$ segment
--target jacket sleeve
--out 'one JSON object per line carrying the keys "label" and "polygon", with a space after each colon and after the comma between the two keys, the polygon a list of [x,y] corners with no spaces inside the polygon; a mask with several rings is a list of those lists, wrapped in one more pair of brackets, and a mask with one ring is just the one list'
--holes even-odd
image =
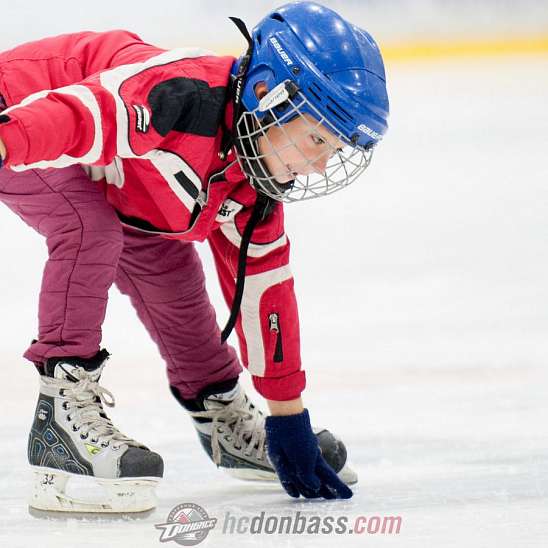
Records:
{"label": "jacket sleeve", "polygon": [[[259,393],[268,399],[281,401],[298,398],[305,387],[305,373],[301,368],[299,323],[297,305],[294,289],[294,282],[289,266],[290,244],[284,230],[282,204],[277,204],[273,212],[255,229],[248,251],[245,287],[239,316],[236,325],[242,360],[252,375],[253,384]],[[251,214],[251,208],[244,208],[233,219],[221,224],[220,228],[212,232],[209,239],[224,297],[230,308],[234,295],[239,249],[244,228]]]}
{"label": "jacket sleeve", "polygon": [[[152,57],[151,46],[139,49],[121,40],[119,55],[115,55],[109,41],[110,57],[131,62],[92,74],[79,81],[52,90],[46,89],[34,93],[2,112],[0,116],[0,136],[7,148],[6,166],[16,171],[34,168],[64,167],[73,164],[109,165],[115,157],[153,159],[170,128],[177,120],[168,117],[180,115],[166,103],[174,98],[167,93],[154,93],[155,87],[176,74],[185,74],[183,58],[203,55],[200,51],[178,50],[164,51],[159,49]],[[165,103],[156,105],[156,117],[161,118],[161,129],[155,122],[150,101],[151,93]],[[95,41],[93,47],[99,47],[99,41]]]}
{"label": "jacket sleeve", "polygon": [[47,89],[51,90],[67,86],[80,81],[96,73],[125,64],[141,61],[158,54],[163,50],[144,42],[135,34],[125,30],[113,30],[105,32],[93,32],[87,31],[50,37],[26,43],[0,53],[0,93],[4,98],[8,106],[16,105],[31,94]]}

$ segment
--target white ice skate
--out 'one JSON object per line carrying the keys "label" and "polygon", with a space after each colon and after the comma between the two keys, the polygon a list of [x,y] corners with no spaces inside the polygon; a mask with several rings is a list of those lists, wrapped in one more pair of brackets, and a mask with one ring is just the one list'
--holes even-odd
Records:
{"label": "white ice skate", "polygon": [[[155,488],[163,474],[163,462],[160,456],[116,429],[103,410],[102,403],[110,407],[114,407],[114,399],[111,393],[98,384],[108,353],[104,349],[89,360],[77,358],[63,358],[49,359],[44,366],[40,379],[40,392],[34,420],[29,437],[28,456],[34,475],[30,506],[39,510],[70,512],[82,512],[129,513],[146,511],[156,507]],[[67,493],[74,482],[75,496]]]}
{"label": "white ice skate", "polygon": [[[176,389],[172,388],[173,394],[190,413],[204,449],[214,463],[235,478],[254,481],[277,481],[278,478],[268,458],[266,446],[266,434],[264,426],[265,417],[261,410],[252,403],[239,384],[229,387],[230,383],[220,383],[209,387],[194,400],[183,400]],[[327,463],[335,470],[342,481],[349,485],[357,483],[358,479],[357,474],[348,465],[345,445],[326,429],[312,428],[318,439],[321,452]]]}

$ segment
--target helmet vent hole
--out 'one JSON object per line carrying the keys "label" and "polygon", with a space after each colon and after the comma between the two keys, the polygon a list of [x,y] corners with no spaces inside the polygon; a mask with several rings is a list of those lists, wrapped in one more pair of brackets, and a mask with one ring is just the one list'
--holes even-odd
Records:
{"label": "helmet vent hole", "polygon": [[[329,96],[327,96],[327,98],[333,105],[333,107],[337,109],[338,113],[335,114],[340,117],[344,116],[348,119],[344,121],[352,121],[353,117],[346,111],[334,100]],[[332,110],[329,106],[328,104],[326,108],[330,108],[330,110]]]}
{"label": "helmet vent hole", "polygon": [[277,13],[273,13],[271,16],[271,19],[273,19],[283,23],[285,21],[281,14]]}
{"label": "helmet vent hole", "polygon": [[317,101],[321,103],[321,99],[319,95],[311,88],[313,87],[309,87],[308,90],[314,97]]}
{"label": "helmet vent hole", "polygon": [[327,103],[326,107],[330,112],[342,122],[346,124],[347,120],[341,116],[339,112],[338,112],[334,109],[328,104]]}

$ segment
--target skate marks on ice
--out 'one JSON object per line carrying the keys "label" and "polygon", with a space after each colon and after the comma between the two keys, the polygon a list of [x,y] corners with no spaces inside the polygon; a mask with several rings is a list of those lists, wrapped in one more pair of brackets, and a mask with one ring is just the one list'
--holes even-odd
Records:
{"label": "skate marks on ice", "polygon": [[[329,410],[330,391],[315,390],[309,395],[310,406],[317,410],[318,422],[332,427],[346,441],[361,482],[353,488],[355,497],[348,501],[292,500],[273,482],[240,482],[214,467],[203,452],[189,422],[181,421],[181,433],[176,436],[159,431],[153,445],[166,462],[166,474],[157,491],[159,506],[147,516],[77,516],[38,516],[45,519],[31,520],[26,510],[21,475],[27,473],[26,463],[21,458],[10,463],[15,474],[8,479],[8,496],[4,508],[5,524],[0,527],[0,546],[28,546],[30,542],[44,539],[42,546],[74,545],[85,546],[159,546],[159,536],[153,525],[163,522],[174,506],[186,501],[198,504],[219,521],[202,546],[238,546],[289,547],[383,545],[412,548],[432,542],[445,547],[537,546],[546,531],[545,511],[548,506],[548,443],[540,428],[547,404],[545,398],[546,374],[524,368],[520,377],[508,371],[465,370],[460,380],[450,374],[431,375],[417,370],[412,382],[408,372],[395,370],[391,372],[370,369],[367,397],[355,399],[355,384],[352,380],[354,398],[341,385],[339,396],[349,403],[336,420],[319,412],[323,408]],[[272,516],[294,515],[298,511],[305,515],[367,516],[400,515],[403,520],[401,534],[389,537],[345,536],[222,535],[222,525],[226,512],[238,516],[256,516],[263,511]],[[173,424],[172,407],[158,399],[155,422]],[[15,535],[17,530],[25,531],[19,540]]]}

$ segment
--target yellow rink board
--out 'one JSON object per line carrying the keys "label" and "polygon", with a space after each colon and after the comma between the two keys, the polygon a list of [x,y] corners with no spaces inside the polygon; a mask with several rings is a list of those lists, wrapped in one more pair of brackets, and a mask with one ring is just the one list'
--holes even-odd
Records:
{"label": "yellow rink board", "polygon": [[448,40],[426,41],[397,44],[386,43],[381,45],[383,57],[388,61],[426,60],[440,58],[456,57],[500,56],[532,54],[548,55],[548,33],[540,36],[532,36],[501,38],[486,40]]}
{"label": "yellow rink board", "polygon": [[[383,57],[387,62],[398,62],[473,57],[491,57],[515,55],[548,55],[548,33],[540,35],[513,36],[506,38],[496,37],[489,39],[478,39],[449,37],[445,40],[440,39],[419,41],[393,42],[378,37]],[[237,56],[243,48],[242,44],[233,44],[215,49],[218,54],[232,55]]]}

